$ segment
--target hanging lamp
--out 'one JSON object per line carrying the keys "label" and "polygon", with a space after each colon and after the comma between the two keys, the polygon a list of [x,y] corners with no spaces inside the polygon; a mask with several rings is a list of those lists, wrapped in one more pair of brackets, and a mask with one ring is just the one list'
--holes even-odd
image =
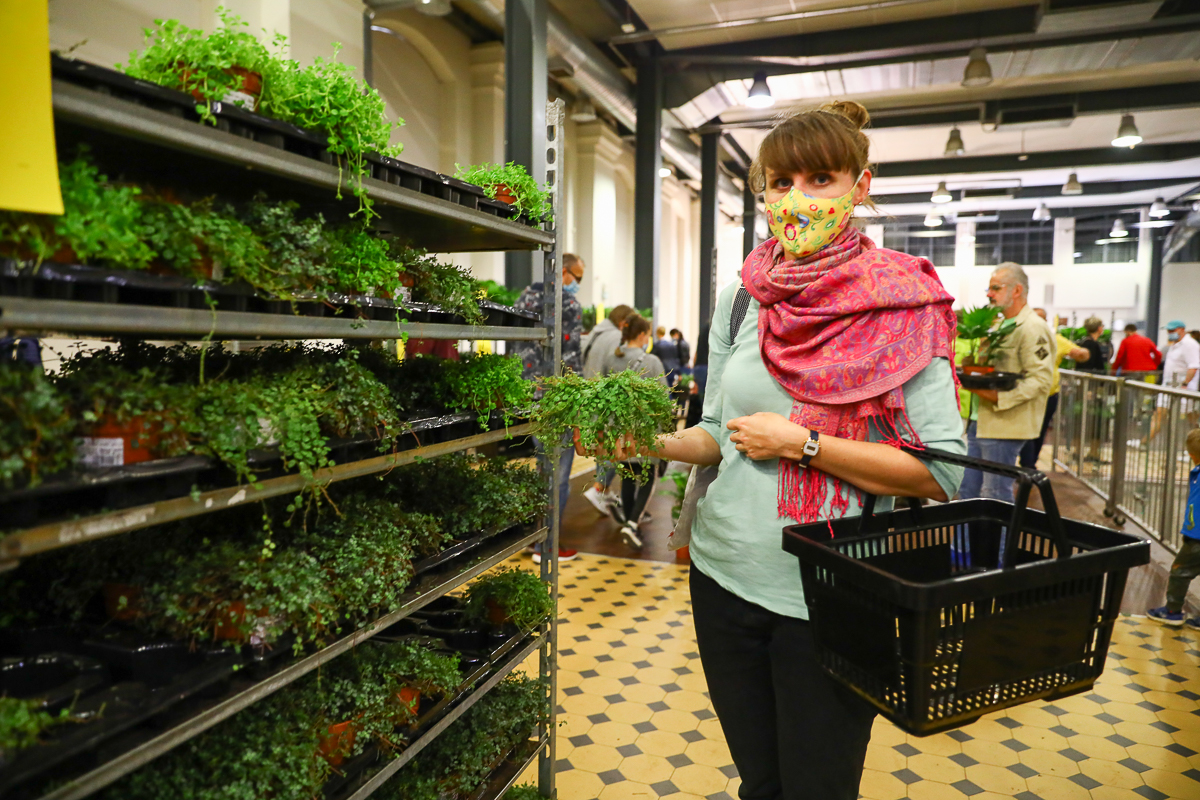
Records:
{"label": "hanging lamp", "polygon": [[962,156],[965,152],[965,146],[959,129],[955,125],[950,132],[945,148],[944,155],[950,157]]}
{"label": "hanging lamp", "polygon": [[1117,147],[1127,147],[1132,148],[1143,141],[1142,137],[1139,132],[1136,125],[1132,114],[1126,114],[1122,116],[1117,135],[1111,142],[1112,146]]}
{"label": "hanging lamp", "polygon": [[965,69],[961,85],[965,87],[980,87],[990,85],[993,81],[993,74],[987,58],[986,48],[976,47],[969,52],[967,65]]}
{"label": "hanging lamp", "polygon": [[775,100],[772,95],[766,79],[766,75],[765,71],[760,71],[755,74],[746,103],[746,105],[752,108],[761,109],[769,108],[775,105]]}
{"label": "hanging lamp", "polygon": [[1062,186],[1061,195],[1079,195],[1083,193],[1083,188],[1077,177],[1077,173],[1071,172],[1066,183]]}

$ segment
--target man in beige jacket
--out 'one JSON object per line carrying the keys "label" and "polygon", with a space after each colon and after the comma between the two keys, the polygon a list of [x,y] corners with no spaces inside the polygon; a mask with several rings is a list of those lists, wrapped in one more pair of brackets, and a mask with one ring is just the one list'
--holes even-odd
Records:
{"label": "man in beige jacket", "polygon": [[[1017,326],[992,361],[997,371],[1018,373],[1020,377],[1013,389],[1005,391],[990,389],[970,390],[980,398],[977,422],[971,422],[968,428],[968,455],[1012,465],[1016,464],[1019,452],[1026,441],[1037,437],[1053,382],[1053,367],[1056,351],[1046,324],[1028,305],[1029,279],[1020,265],[1005,261],[993,272],[987,294],[992,305],[1000,309],[1006,319],[1016,319]],[[1012,479],[968,468],[960,489],[961,499],[985,497],[1009,501],[1013,500]]]}

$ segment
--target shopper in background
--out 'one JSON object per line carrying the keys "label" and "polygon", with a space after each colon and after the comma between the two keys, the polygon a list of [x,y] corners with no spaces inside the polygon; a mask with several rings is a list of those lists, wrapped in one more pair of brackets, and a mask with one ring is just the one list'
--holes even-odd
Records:
{"label": "shopper in background", "polygon": [[[576,296],[585,272],[585,265],[582,259],[568,252],[562,256],[562,367],[578,373],[582,368],[581,342],[582,336],[582,308]],[[509,351],[521,358],[524,367],[523,374],[526,379],[559,374],[559,365],[547,364],[541,342],[509,342]],[[560,454],[558,481],[560,522],[569,498],[569,480],[575,452],[567,441]],[[546,288],[543,282],[536,282],[524,289],[514,306],[518,310],[542,315]],[[559,561],[574,559],[577,551],[559,548]],[[534,548],[534,560],[540,563],[540,555]]]}
{"label": "shopper in background", "polygon": [[1082,348],[1088,352],[1088,358],[1083,361],[1077,361],[1076,368],[1081,371],[1095,373],[1106,373],[1108,365],[1104,349],[1099,339],[1104,329],[1103,321],[1099,317],[1091,316],[1085,320],[1084,325],[1086,336],[1077,343]]}
{"label": "shopper in background", "polygon": [[[1188,335],[1185,322],[1174,319],[1166,324],[1168,344],[1163,360],[1163,383],[1164,387],[1189,389],[1196,391],[1200,382],[1200,342]],[[1156,438],[1166,420],[1172,401],[1170,396],[1159,393],[1157,399],[1157,404],[1148,435],[1144,438],[1128,439],[1127,446],[1139,448]]]}
{"label": "shopper in background", "polygon": [[1180,548],[1171,566],[1166,593],[1166,602],[1164,606],[1147,610],[1147,616],[1162,624],[1174,627],[1185,625],[1196,630],[1200,630],[1200,617],[1185,618],[1184,605],[1190,582],[1200,575],[1200,525],[1197,520],[1200,510],[1200,427],[1189,431],[1186,438],[1186,447],[1193,466],[1189,474],[1189,487],[1181,530],[1182,538]]}
{"label": "shopper in background", "polygon": [[667,336],[666,328],[661,326],[657,329],[658,339],[654,343],[650,352],[662,363],[665,371],[668,387],[674,387],[682,371],[682,366],[679,349],[673,336]]}
{"label": "shopper in background", "polygon": [[1124,328],[1124,337],[1119,346],[1113,365],[1115,373],[1119,375],[1125,372],[1149,373],[1157,371],[1162,363],[1162,354],[1152,340],[1138,333],[1136,324],[1129,323]]}
{"label": "shopper in background", "polygon": [[674,343],[677,353],[677,358],[682,373],[688,373],[691,360],[691,351],[690,346],[679,329],[674,328],[669,331],[670,337]]}
{"label": "shopper in background", "polygon": [[[1016,373],[1020,375],[1013,390],[970,389],[980,400],[977,421],[968,425],[968,455],[1015,466],[1021,448],[1040,433],[1053,380],[1053,361],[1055,353],[1047,324],[1027,305],[1029,280],[1021,266],[1013,262],[1005,262],[992,273],[987,295],[992,305],[998,308],[1006,319],[1015,319],[1016,327],[991,361],[997,371]],[[1009,501],[1013,499],[1012,478],[967,468],[960,492],[961,499],[985,497]]]}
{"label": "shopper in background", "polygon": [[[741,271],[745,294],[735,283],[721,292],[712,321],[704,417],[699,426],[661,437],[657,448],[642,454],[721,468],[697,511],[690,542],[690,584],[698,646],[707,685],[741,781],[739,796],[746,799],[856,800],[875,713],[871,706],[828,676],[818,663],[796,558],[781,549],[780,531],[787,517],[808,524],[860,514],[860,491],[878,495],[884,509],[894,496],[948,498],[956,493],[962,470],[939,462],[924,462],[886,443],[900,440],[957,453],[965,452],[956,412],[952,359],[955,322],[949,297],[928,260],[877,247],[850,222],[854,206],[870,202],[869,142],[862,129],[869,115],[859,103],[843,101],[790,115],[767,134],[751,170],[751,187],[765,195],[773,237],[751,252]],[[904,434],[891,421],[905,419]]]}
{"label": "shopper in background", "polygon": [[[607,317],[599,322],[584,338],[582,348],[582,377],[591,378],[601,374],[607,355],[620,345],[622,332],[628,317],[635,311],[630,306],[621,304],[610,310]],[[615,469],[609,464],[597,463],[596,479],[583,493],[584,497],[602,514],[615,516],[614,511],[620,502],[620,498],[608,490],[615,476]]]}
{"label": "shopper in background", "polygon": [[1058,407],[1061,378],[1059,371],[1062,361],[1069,356],[1074,361],[1085,360],[1091,356],[1087,350],[1076,345],[1049,326],[1045,309],[1035,308],[1033,312],[1047,323],[1047,327],[1056,344],[1051,391],[1048,398],[1039,435],[1022,446],[1018,460],[1019,466],[1035,469],[1050,425]]}
{"label": "shopper in background", "polygon": [[693,427],[699,423],[702,417],[707,382],[710,324],[704,324],[700,329],[693,367],[693,381],[689,391],[692,397],[688,407],[688,414],[685,423],[685,427]]}
{"label": "shopper in background", "polygon": [[[647,503],[652,495],[658,476],[657,459],[637,457],[621,459],[622,463],[637,479],[622,478],[620,515],[621,535],[635,548],[642,548],[643,540],[639,529]],[[608,352],[602,370],[604,375],[631,370],[645,377],[657,378],[663,385],[667,385],[662,362],[659,358],[645,351],[650,342],[650,323],[635,312],[627,317],[619,346]]]}

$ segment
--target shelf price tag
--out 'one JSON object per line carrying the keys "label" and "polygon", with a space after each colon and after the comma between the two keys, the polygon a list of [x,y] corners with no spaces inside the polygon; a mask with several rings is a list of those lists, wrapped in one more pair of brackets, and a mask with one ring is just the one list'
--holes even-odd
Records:
{"label": "shelf price tag", "polygon": [[5,122],[0,127],[0,209],[56,214],[63,213],[57,166],[51,91],[48,0],[4,0],[0,5],[0,108],[5,109]]}

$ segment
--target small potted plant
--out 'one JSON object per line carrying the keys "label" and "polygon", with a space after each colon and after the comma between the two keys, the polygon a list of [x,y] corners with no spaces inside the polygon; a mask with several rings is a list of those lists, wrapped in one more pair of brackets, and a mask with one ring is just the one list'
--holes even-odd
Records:
{"label": "small potted plant", "polygon": [[514,162],[503,164],[486,164],[464,168],[456,164],[456,178],[479,186],[493,199],[511,205],[516,212],[527,216],[536,223],[547,220],[551,215],[550,193],[533,179],[524,167]]}
{"label": "small potted plant", "polygon": [[67,470],[75,458],[75,446],[72,434],[75,423],[68,409],[67,399],[38,371],[24,365],[0,363],[0,487],[11,488],[22,485],[35,486],[46,476]]}
{"label": "small potted plant", "polygon": [[958,324],[958,337],[970,343],[970,350],[960,366],[959,377],[965,388],[996,389],[1012,388],[1016,375],[997,372],[993,363],[999,352],[1005,348],[1007,339],[1017,327],[1016,319],[1005,319],[998,308],[989,305],[966,310]]}
{"label": "small potted plant", "polygon": [[467,599],[466,613],[468,617],[498,627],[511,623],[521,630],[531,630],[546,619],[553,609],[553,602],[549,594],[548,585],[531,572],[513,568],[501,568],[471,584],[466,593]]}
{"label": "small potted plant", "polygon": [[47,731],[70,720],[70,709],[64,709],[55,714],[42,710],[40,702],[35,699],[22,699],[10,697],[0,697],[0,765],[6,765],[16,753],[38,743],[43,734]]}

